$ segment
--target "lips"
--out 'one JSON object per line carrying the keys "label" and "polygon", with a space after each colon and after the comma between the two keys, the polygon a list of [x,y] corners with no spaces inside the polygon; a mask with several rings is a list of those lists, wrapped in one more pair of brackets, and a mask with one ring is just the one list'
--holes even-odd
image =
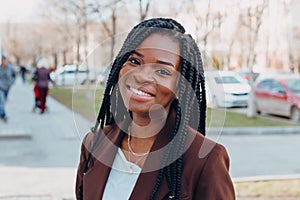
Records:
{"label": "lips", "polygon": [[144,88],[135,88],[131,86],[129,86],[130,91],[137,95],[147,97],[153,97],[154,95]]}

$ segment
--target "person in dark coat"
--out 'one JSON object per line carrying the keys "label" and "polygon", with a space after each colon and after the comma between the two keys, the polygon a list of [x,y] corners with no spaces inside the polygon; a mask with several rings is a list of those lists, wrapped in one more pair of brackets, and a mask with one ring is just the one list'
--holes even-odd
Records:
{"label": "person in dark coat", "polygon": [[206,99],[204,70],[200,52],[195,41],[190,35],[185,33],[184,27],[175,20],[167,18],[152,18],[144,21],[134,27],[128,35],[119,53],[113,62],[96,122],[90,133],[84,136],[78,168],[75,189],[77,199],[92,200],[100,199],[137,200],[185,199],[202,200],[235,200],[235,192],[229,173],[230,160],[225,147],[205,137],[206,111]]}
{"label": "person in dark coat", "polygon": [[48,93],[49,87],[49,83],[51,80],[50,76],[51,70],[48,68],[50,68],[50,64],[48,60],[46,58],[42,58],[42,59],[38,61],[37,66],[38,67],[35,73],[34,72],[34,77],[35,85],[38,91],[38,94],[39,106],[41,110],[40,112],[42,115],[45,111],[46,107],[46,101]]}
{"label": "person in dark coat", "polygon": [[26,67],[22,65],[21,67],[20,65],[20,69],[21,77],[24,84],[26,81],[26,75],[27,71]]}

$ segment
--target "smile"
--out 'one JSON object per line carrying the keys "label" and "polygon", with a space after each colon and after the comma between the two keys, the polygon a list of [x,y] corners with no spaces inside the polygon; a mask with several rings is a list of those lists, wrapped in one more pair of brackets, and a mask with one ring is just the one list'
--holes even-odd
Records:
{"label": "smile", "polygon": [[154,96],[150,94],[143,91],[139,90],[135,88],[129,87],[131,91],[135,94],[139,95],[140,96],[151,97]]}

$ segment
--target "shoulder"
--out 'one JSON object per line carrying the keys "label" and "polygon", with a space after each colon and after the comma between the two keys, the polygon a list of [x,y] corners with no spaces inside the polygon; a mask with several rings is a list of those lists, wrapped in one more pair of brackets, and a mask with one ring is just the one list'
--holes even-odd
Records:
{"label": "shoulder", "polygon": [[88,132],[84,137],[82,142],[86,147],[90,147],[92,144],[92,143],[96,138],[97,134],[102,134],[107,137],[110,137],[114,131],[118,129],[118,126],[115,124],[111,124],[113,125],[108,125],[103,128],[103,130],[102,131],[99,127],[98,129],[95,133],[93,132]]}
{"label": "shoulder", "polygon": [[193,139],[190,145],[185,154],[184,159],[183,176],[189,181],[185,184],[193,189],[194,199],[226,199],[231,200],[235,199],[235,193],[232,181],[229,172],[229,157],[226,150],[224,146],[216,142],[205,137],[196,131],[194,130],[189,130],[188,138],[192,136]]}
{"label": "shoulder", "polygon": [[205,167],[205,165],[209,164],[210,163],[218,163],[223,164],[225,168],[229,168],[229,157],[227,151],[223,145],[216,142],[202,135],[202,134],[191,128],[189,128],[187,140],[187,146],[186,151],[184,155],[185,165],[189,166],[193,166],[195,167],[199,170]]}

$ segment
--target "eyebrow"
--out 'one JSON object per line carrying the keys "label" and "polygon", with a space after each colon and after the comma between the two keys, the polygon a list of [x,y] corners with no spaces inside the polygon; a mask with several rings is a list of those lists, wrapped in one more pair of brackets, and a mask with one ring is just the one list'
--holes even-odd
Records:
{"label": "eyebrow", "polygon": [[[157,60],[157,63],[167,65],[174,67],[175,67],[173,63],[172,65],[172,63],[160,60]],[[140,57],[144,58],[144,55],[140,53],[135,50],[131,53],[135,54]]]}
{"label": "eyebrow", "polygon": [[144,56],[144,55],[140,53],[135,50],[131,53],[138,55],[136,56],[138,56],[143,58]]}

